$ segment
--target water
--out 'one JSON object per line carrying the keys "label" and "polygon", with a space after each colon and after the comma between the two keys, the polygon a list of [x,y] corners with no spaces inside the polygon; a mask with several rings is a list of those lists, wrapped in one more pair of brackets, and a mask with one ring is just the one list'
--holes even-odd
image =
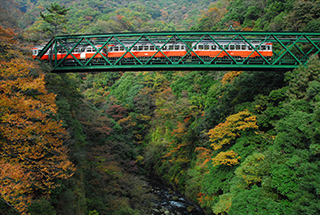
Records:
{"label": "water", "polygon": [[157,196],[159,200],[154,202],[154,205],[151,212],[152,214],[150,215],[205,215],[205,214],[199,207],[195,205],[191,202],[187,200],[184,196],[170,188],[161,183],[157,181],[149,179],[149,183],[152,188],[152,193]]}

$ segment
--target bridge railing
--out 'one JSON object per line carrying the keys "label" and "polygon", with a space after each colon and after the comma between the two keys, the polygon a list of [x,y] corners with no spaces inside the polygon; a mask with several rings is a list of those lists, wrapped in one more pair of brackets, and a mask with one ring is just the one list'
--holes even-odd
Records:
{"label": "bridge railing", "polygon": [[54,71],[59,72],[84,71],[92,71],[96,70],[113,71],[180,70],[271,70],[276,69],[289,70],[305,64],[311,55],[320,53],[320,33],[290,32],[246,32],[227,31],[223,32],[164,32],[142,33],[101,34],[97,35],[72,35],[58,36],[50,40],[39,53],[38,58],[49,62],[52,66]]}

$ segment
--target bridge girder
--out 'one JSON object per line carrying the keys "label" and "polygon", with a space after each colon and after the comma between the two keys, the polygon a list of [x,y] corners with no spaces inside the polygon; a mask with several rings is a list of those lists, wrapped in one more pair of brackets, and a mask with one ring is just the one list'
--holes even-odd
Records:
{"label": "bridge girder", "polygon": [[[42,59],[47,53],[48,57],[47,61],[52,65],[53,72],[85,72],[96,71],[100,72],[121,71],[142,71],[165,70],[283,70],[291,70],[301,65],[305,65],[312,54],[320,55],[320,33],[292,32],[250,32],[220,31],[218,32],[164,32],[142,33],[103,34],[95,35],[68,35],[56,36],[49,41],[38,54],[37,58]],[[75,54],[75,50],[80,50],[84,51],[88,46],[92,47],[93,54],[85,58]],[[179,54],[173,55],[166,49],[175,44],[180,44]],[[149,49],[153,48],[153,51],[146,49],[145,54],[149,53],[148,56],[141,56],[144,50],[134,50],[138,45],[148,44]],[[112,55],[111,47],[119,47],[118,55]],[[64,51],[64,55],[60,54]]]}

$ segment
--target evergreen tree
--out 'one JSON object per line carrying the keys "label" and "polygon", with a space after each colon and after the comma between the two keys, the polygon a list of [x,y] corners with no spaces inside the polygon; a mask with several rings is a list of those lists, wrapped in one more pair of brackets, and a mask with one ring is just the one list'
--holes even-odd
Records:
{"label": "evergreen tree", "polygon": [[67,22],[67,21],[66,17],[67,13],[70,9],[65,7],[66,6],[60,6],[60,5],[56,3],[52,3],[49,8],[47,7],[46,6],[46,10],[50,13],[46,15],[41,12],[40,13],[41,18],[47,23],[48,23],[52,26],[44,28],[44,31],[49,32],[50,32],[51,36],[56,36],[62,30],[64,26],[63,24]]}

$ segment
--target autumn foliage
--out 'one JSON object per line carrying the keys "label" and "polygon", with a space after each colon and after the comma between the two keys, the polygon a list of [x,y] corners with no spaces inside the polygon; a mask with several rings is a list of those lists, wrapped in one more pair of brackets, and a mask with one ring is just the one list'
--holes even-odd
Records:
{"label": "autumn foliage", "polygon": [[212,141],[211,147],[215,150],[221,149],[225,144],[230,144],[232,140],[236,139],[235,138],[240,136],[240,132],[243,131],[251,129],[257,129],[258,127],[256,124],[256,116],[252,115],[251,114],[247,109],[236,114],[231,115],[227,118],[225,122],[218,124],[215,128],[210,130],[208,133],[211,143]]}
{"label": "autumn foliage", "polygon": [[[53,116],[56,114],[57,108],[55,104],[55,95],[47,92],[43,74],[38,74],[37,65],[33,62],[24,56],[21,52],[17,51],[18,47],[2,46],[3,50],[0,63],[0,167],[1,171],[0,180],[0,191],[1,197],[8,205],[12,206],[22,214],[27,214],[27,206],[32,199],[32,195],[36,190],[44,195],[50,194],[51,190],[57,187],[56,178],[65,179],[70,177],[74,170],[73,164],[69,161],[67,148],[63,146],[63,140],[67,138],[67,132],[62,127],[60,121],[53,120]],[[1,44],[14,38],[14,34],[0,28],[1,32]]]}

